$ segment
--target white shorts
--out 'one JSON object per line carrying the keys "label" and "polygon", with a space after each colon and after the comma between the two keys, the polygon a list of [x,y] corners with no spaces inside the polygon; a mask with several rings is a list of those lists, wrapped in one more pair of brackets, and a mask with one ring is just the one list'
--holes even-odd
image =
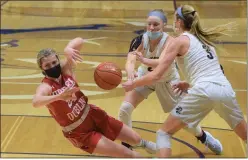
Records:
{"label": "white shorts", "polygon": [[172,89],[172,85],[180,81],[179,75],[177,74],[176,76],[171,79],[172,80],[162,82],[158,82],[152,85],[148,86],[144,86],[135,88],[134,90],[138,93],[142,95],[143,97],[147,99],[150,94],[155,91],[158,98],[163,109],[165,113],[171,112],[171,111],[176,105],[178,103],[179,97],[175,95]]}
{"label": "white shorts", "polygon": [[244,119],[242,112],[237,102],[235,93],[230,85],[221,85],[216,83],[210,82],[203,82],[195,84],[189,91],[188,89],[188,94],[183,97],[177,105],[172,111],[171,114],[176,117],[177,117],[187,124],[189,128],[196,127],[203,118],[213,109],[227,122],[229,126],[233,129]]}

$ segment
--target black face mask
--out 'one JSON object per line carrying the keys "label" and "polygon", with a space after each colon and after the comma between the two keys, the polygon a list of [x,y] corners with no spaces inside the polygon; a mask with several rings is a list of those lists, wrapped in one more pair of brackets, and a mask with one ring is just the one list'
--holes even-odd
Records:
{"label": "black face mask", "polygon": [[46,70],[44,70],[45,74],[50,77],[53,78],[58,78],[61,74],[61,67],[59,63],[58,65]]}

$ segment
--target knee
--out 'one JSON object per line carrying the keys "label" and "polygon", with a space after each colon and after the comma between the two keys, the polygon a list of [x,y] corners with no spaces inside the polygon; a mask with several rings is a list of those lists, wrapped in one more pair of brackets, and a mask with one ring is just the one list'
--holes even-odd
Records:
{"label": "knee", "polygon": [[126,124],[127,124],[130,119],[131,121],[131,115],[134,109],[134,107],[131,103],[124,101],[121,105],[118,116],[119,120],[120,120]]}
{"label": "knee", "polygon": [[239,136],[242,140],[247,141],[247,124],[245,120],[243,120],[237,124],[234,128],[234,130]]}
{"label": "knee", "polygon": [[159,129],[156,133],[157,138],[156,139],[156,146],[157,150],[163,149],[165,148],[170,149],[171,147],[171,135],[169,133],[162,131],[164,130]]}

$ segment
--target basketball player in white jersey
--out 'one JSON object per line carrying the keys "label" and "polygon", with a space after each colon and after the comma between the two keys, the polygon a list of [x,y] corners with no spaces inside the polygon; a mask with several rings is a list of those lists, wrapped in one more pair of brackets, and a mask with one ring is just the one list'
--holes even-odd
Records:
{"label": "basketball player in white jersey", "polygon": [[[196,127],[199,123],[213,108],[229,125],[242,140],[247,141],[247,124],[243,117],[243,115],[238,104],[237,105],[236,97],[231,85],[221,71],[219,62],[214,47],[213,41],[225,34],[226,31],[229,31],[232,26],[230,24],[218,26],[204,31],[201,27],[198,14],[192,6],[184,5],[176,9],[175,16],[175,31],[181,34],[163,51],[163,56],[159,61],[158,66],[151,72],[134,81],[128,81],[123,84],[123,86],[127,92],[139,86],[149,85],[159,80],[170,67],[171,64],[174,63],[175,58],[178,57],[178,64],[183,71],[192,88],[189,88],[181,83],[176,84],[174,87],[184,91],[188,90],[188,92],[171,112],[169,116],[162,126],[157,132],[157,153],[159,157],[169,157],[171,154],[171,136],[185,126],[192,127]],[[218,103],[220,105],[214,105],[214,103]]]}
{"label": "basketball player in white jersey", "polygon": [[[126,66],[127,75],[129,80],[131,81],[135,79],[135,66],[136,58],[142,63],[138,70],[138,77],[141,77],[146,74],[158,65],[158,61],[163,50],[174,38],[163,32],[164,27],[167,23],[167,19],[163,12],[159,10],[153,10],[148,14],[147,23],[147,32],[143,34],[143,38],[137,36],[137,39],[133,40],[130,48],[131,50],[128,55]],[[124,123],[130,127],[132,127],[131,115],[134,109],[145,99],[147,99],[150,94],[155,91],[158,98],[163,109],[164,113],[169,113],[176,105],[180,98],[173,92],[172,85],[177,83],[181,80],[174,62],[169,66],[169,68],[163,75],[161,79],[157,82],[149,85],[138,87],[131,91],[126,93],[124,100],[120,106],[119,115],[119,119]],[[185,128],[192,133],[204,144],[210,148],[214,153],[219,154],[222,152],[222,146],[220,142],[216,139],[208,132],[202,130],[200,126],[195,126],[194,128]],[[129,148],[132,147],[128,144],[122,142],[122,144]],[[132,46],[139,46],[134,52]],[[135,42],[140,42],[141,44],[139,45]]]}

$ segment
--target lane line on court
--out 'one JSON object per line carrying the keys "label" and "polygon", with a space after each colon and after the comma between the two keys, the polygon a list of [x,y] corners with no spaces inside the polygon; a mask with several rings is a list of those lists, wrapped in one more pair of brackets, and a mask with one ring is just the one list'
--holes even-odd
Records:
{"label": "lane line on court", "polygon": [[240,139],[242,138],[238,138],[241,144],[242,151],[244,152],[244,155],[246,155],[246,149],[245,149],[243,140]]}
{"label": "lane line on court", "polygon": [[245,64],[246,66],[247,62],[246,61],[242,61],[234,60],[226,60],[228,61],[236,63]]}
{"label": "lane line on court", "polygon": [[9,136],[11,135],[12,131],[18,123],[20,118],[22,117],[20,116],[18,116],[14,122],[14,123],[7,134],[4,139],[1,143],[1,148],[3,148],[5,143],[8,139]]}
{"label": "lane line on court", "polygon": [[23,121],[25,117],[21,117],[21,118],[18,122],[18,123],[10,136],[7,140],[7,141],[2,150],[3,151],[5,151],[9,144],[13,138],[16,132]]}

